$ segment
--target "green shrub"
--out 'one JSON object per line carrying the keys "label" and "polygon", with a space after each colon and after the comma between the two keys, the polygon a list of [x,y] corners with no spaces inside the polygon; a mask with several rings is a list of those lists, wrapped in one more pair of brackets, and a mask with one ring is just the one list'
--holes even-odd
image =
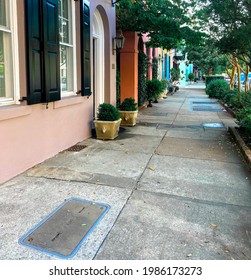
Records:
{"label": "green shrub", "polygon": [[194,73],[189,73],[188,78],[190,82],[194,81],[195,80],[195,76]]}
{"label": "green shrub", "polygon": [[171,81],[179,81],[180,77],[180,69],[177,69],[173,68],[170,70],[171,74]]}
{"label": "green shrub", "polygon": [[122,111],[136,111],[137,109],[137,103],[135,103],[135,99],[133,98],[125,98],[123,102],[120,104],[119,109]]}
{"label": "green shrub", "polygon": [[248,106],[241,109],[237,110],[236,116],[238,123],[240,126],[240,127],[244,128],[245,131],[250,134],[251,132],[251,106]]}
{"label": "green shrub", "polygon": [[229,84],[224,80],[217,80],[210,82],[206,89],[206,93],[212,98],[217,98],[222,99],[229,91]]}
{"label": "green shrub", "polygon": [[98,120],[105,121],[115,121],[119,119],[120,117],[120,113],[118,109],[111,104],[103,103],[104,104],[100,104],[98,108]]}
{"label": "green shrub", "polygon": [[206,83],[206,87],[212,82],[216,80],[225,80],[224,76],[215,75],[213,76],[207,76],[205,77]]}
{"label": "green shrub", "polygon": [[164,79],[160,82],[162,83],[163,91],[168,88],[168,80],[166,79]]}
{"label": "green shrub", "polygon": [[164,88],[163,86],[164,84],[160,81],[156,79],[152,79],[154,80],[148,80],[146,85],[147,87],[147,92],[146,90],[147,96],[147,100],[149,101],[149,105],[147,106],[152,106],[151,103],[153,101],[157,99],[158,95],[162,92],[163,92]]}
{"label": "green shrub", "polygon": [[229,106],[232,107],[230,106],[231,100],[231,99],[236,97],[238,95],[238,91],[236,90],[230,90],[220,99]]}
{"label": "green shrub", "polygon": [[245,107],[251,106],[251,93],[249,92],[243,92],[239,93],[236,89],[229,97],[227,97],[228,100],[226,102],[231,108],[236,109],[241,109]]}

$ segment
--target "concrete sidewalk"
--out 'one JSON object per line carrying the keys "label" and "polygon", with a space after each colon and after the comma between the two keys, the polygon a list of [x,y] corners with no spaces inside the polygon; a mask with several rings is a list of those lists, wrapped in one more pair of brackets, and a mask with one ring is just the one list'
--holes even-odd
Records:
{"label": "concrete sidewalk", "polygon": [[[110,210],[83,244],[73,259],[208,259],[251,259],[251,176],[242,157],[227,132],[227,127],[235,125],[233,118],[216,103],[206,97],[203,89],[191,85],[181,89],[174,95],[160,101],[152,107],[140,111],[137,126],[125,129],[115,141],[101,141],[94,139],[89,139],[80,144],[88,146],[80,152],[65,151],[0,186],[0,259],[56,259],[54,257],[18,244],[18,239],[61,204],[66,199],[73,197],[110,204]],[[224,127],[210,128],[202,126],[203,123],[221,123]]]}

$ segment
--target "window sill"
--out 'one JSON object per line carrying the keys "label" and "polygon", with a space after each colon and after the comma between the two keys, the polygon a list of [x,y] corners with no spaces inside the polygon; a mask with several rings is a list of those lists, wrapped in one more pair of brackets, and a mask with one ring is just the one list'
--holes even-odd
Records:
{"label": "window sill", "polygon": [[32,108],[31,106],[15,105],[12,105],[8,106],[0,107],[0,121],[2,121],[6,120],[20,117],[28,115],[32,113]]}
{"label": "window sill", "polygon": [[62,108],[63,107],[70,106],[78,104],[83,103],[84,100],[82,96],[72,96],[68,97],[65,97],[62,99],[58,101],[55,101],[54,104],[54,109]]}

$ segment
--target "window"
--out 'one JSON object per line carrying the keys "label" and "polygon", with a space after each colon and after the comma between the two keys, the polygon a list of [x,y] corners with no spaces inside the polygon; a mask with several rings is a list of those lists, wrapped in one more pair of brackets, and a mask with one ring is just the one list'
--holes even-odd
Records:
{"label": "window", "polygon": [[14,89],[15,89],[15,85],[13,69],[14,69],[13,64],[14,61],[13,42],[14,37],[12,17],[13,12],[11,3],[15,1],[0,0],[0,105],[13,104],[15,100]]}
{"label": "window", "polygon": [[74,74],[75,66],[74,56],[75,50],[74,37],[73,26],[74,28],[73,5],[72,0],[59,0],[59,30],[60,52],[60,75],[61,91],[63,96],[74,92],[75,88],[74,87],[75,81],[74,83],[75,72]]}

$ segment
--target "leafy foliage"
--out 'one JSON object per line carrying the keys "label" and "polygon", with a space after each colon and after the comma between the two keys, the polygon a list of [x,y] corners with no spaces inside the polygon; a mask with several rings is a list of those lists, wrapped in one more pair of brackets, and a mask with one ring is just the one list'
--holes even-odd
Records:
{"label": "leafy foliage", "polygon": [[245,129],[247,133],[251,134],[251,106],[249,105],[237,111],[236,115],[237,119],[239,125]]}
{"label": "leafy foliage", "polygon": [[98,120],[105,121],[115,121],[119,119],[120,117],[120,113],[118,109],[111,104],[103,103],[104,104],[100,104],[98,108]]}
{"label": "leafy foliage", "polygon": [[220,98],[224,96],[229,90],[229,84],[224,80],[217,80],[210,82],[206,89],[206,93],[210,96],[208,97],[216,98]]}
{"label": "leafy foliage", "polygon": [[206,81],[206,87],[212,82],[216,80],[224,80],[225,79],[224,76],[214,75],[210,75],[212,76],[207,76],[205,77]]}
{"label": "leafy foliage", "polygon": [[146,91],[146,79],[148,68],[149,63],[148,58],[143,51],[139,50],[138,59],[138,101],[139,105],[141,105],[147,100]]}
{"label": "leafy foliage", "polygon": [[188,78],[190,81],[194,81],[195,77],[194,73],[189,73]]}
{"label": "leafy foliage", "polygon": [[168,49],[176,48],[184,38],[188,42],[199,38],[199,32],[196,32],[191,28],[192,22],[188,15],[188,7],[195,4],[182,0],[173,1],[169,0],[139,0],[135,1],[127,0],[121,0],[117,6],[117,19],[118,25],[122,30],[126,30],[144,33],[147,33],[149,38],[149,46],[162,47]]}
{"label": "leafy foliage", "polygon": [[121,103],[119,107],[121,111],[136,111],[137,109],[137,103],[135,103],[135,99],[131,98],[125,98],[123,102]]}
{"label": "leafy foliage", "polygon": [[158,77],[158,59],[155,57],[154,56],[152,63],[152,75],[153,79],[157,79]]}
{"label": "leafy foliage", "polygon": [[152,100],[153,102],[164,89],[164,84],[160,81],[156,79],[152,79],[154,80],[148,80],[147,83],[147,100],[151,102]]}
{"label": "leafy foliage", "polygon": [[226,0],[222,1],[216,0],[210,0],[206,1],[202,0],[194,0],[192,1],[200,7],[195,16],[201,24],[201,28],[207,32],[213,40],[216,47],[224,54],[233,53],[238,56],[238,58],[246,62],[251,66],[251,0]]}
{"label": "leafy foliage", "polygon": [[174,81],[179,81],[180,75],[180,69],[178,69],[172,68],[170,72],[171,72],[171,79],[174,83]]}

